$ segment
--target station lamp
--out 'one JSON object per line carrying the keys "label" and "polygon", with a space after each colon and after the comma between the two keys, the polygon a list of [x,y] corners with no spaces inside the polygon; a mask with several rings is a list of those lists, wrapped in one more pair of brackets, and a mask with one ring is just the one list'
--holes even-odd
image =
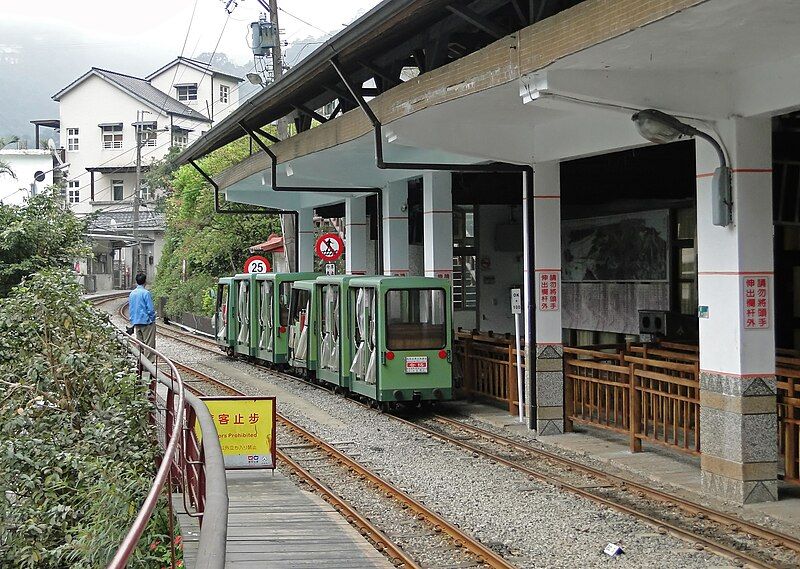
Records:
{"label": "station lamp", "polygon": [[731,169],[728,165],[724,152],[721,146],[714,138],[692,126],[682,122],[675,117],[654,109],[647,109],[635,113],[632,118],[637,130],[642,137],[656,144],[664,144],[674,142],[684,138],[695,137],[703,139],[713,146],[717,153],[721,164],[714,172],[712,183],[712,216],[714,225],[725,227],[731,223],[732,213]]}

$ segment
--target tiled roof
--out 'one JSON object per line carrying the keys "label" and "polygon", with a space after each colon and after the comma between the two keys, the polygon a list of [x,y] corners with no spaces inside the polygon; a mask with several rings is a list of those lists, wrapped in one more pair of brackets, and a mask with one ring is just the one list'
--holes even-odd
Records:
{"label": "tiled roof", "polygon": [[92,75],[96,75],[110,82],[137,99],[157,109],[162,109],[166,114],[177,115],[205,122],[211,122],[209,118],[153,86],[148,80],[94,67],[91,70],[71,83],[52,97],[56,102],[66,93]]}
{"label": "tiled roof", "polygon": [[146,101],[157,108],[162,108],[167,114],[176,114],[203,121],[208,121],[207,117],[198,112],[155,87],[146,80],[123,74],[97,68],[93,68],[97,73],[138,97]]}
{"label": "tiled roof", "polygon": [[[119,211],[102,211],[97,214],[91,225],[92,230],[114,231],[125,230],[130,230],[133,226],[133,214],[132,210],[121,210]],[[141,208],[139,214],[139,228],[143,230],[165,229],[165,220],[163,214],[147,209]]]}

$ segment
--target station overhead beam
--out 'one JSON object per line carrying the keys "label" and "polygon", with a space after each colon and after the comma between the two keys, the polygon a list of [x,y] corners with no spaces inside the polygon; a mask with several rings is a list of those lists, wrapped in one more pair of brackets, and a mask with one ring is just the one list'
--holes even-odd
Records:
{"label": "station overhead beam", "polygon": [[495,39],[500,39],[509,33],[501,27],[488,20],[484,17],[468,8],[454,5],[448,5],[447,10],[473,25],[482,31],[490,35]]}

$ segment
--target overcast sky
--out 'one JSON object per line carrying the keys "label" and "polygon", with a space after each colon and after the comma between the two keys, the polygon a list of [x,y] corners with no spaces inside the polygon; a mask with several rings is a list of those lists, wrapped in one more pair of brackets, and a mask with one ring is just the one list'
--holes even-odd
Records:
{"label": "overcast sky", "polygon": [[[195,2],[191,0],[47,0],[19,1],[2,0],[2,17],[6,23],[30,30],[32,36],[36,36],[37,25],[44,24],[46,29],[55,24],[79,33],[85,41],[62,44],[48,32],[41,40],[63,58],[79,50],[101,49],[105,46],[127,40],[142,50],[152,50],[176,55],[180,54]],[[218,50],[239,64],[253,60],[248,46],[249,23],[257,19],[261,8],[257,0],[240,0],[230,16],[225,11],[226,0],[197,0],[195,13],[184,54],[188,56],[214,51],[215,46],[222,33]],[[379,0],[278,0],[280,26],[283,32],[283,39],[290,42],[321,35],[325,32],[338,31],[345,25],[377,4]],[[313,51],[313,45],[306,51]]]}

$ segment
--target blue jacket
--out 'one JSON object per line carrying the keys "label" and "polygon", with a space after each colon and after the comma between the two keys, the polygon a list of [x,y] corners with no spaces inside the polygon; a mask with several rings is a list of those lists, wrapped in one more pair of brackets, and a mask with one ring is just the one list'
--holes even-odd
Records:
{"label": "blue jacket", "polygon": [[156,315],[151,294],[144,286],[139,285],[129,294],[129,317],[132,325],[147,325],[155,323]]}

